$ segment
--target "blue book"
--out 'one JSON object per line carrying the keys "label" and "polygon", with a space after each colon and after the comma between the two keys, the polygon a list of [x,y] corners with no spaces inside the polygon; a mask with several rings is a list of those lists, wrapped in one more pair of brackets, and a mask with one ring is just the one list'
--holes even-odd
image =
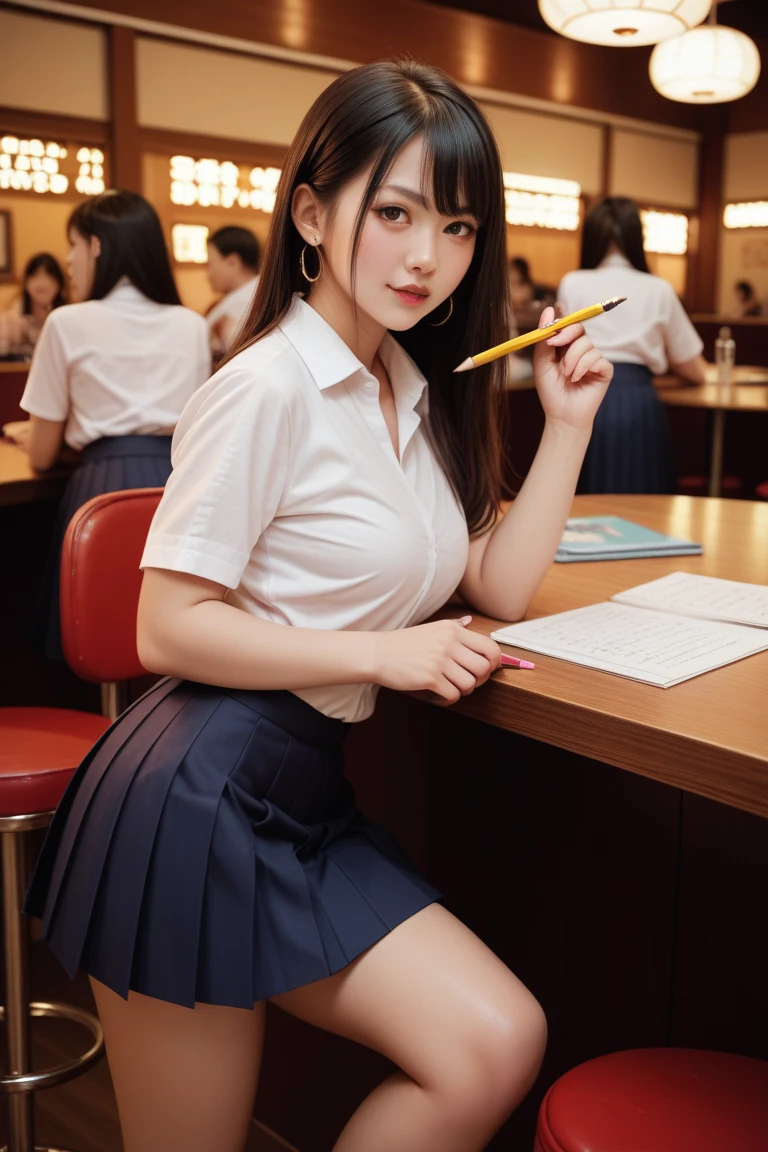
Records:
{"label": "blue book", "polygon": [[562,539],[555,556],[556,562],[570,562],[702,554],[701,544],[663,534],[619,517],[611,516],[595,516],[569,519],[566,523]]}

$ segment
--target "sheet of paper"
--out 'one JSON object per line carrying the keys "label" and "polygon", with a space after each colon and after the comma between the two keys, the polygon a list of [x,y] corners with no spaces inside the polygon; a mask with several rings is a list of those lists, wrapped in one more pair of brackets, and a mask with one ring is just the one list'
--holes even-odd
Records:
{"label": "sheet of paper", "polygon": [[516,624],[491,633],[497,641],[663,687],[667,687],[768,648],[768,634],[736,625],[689,619],[610,602]]}
{"label": "sheet of paper", "polygon": [[[726,580],[681,572],[677,572],[612,596],[615,602],[660,610],[707,620],[714,620],[764,628],[768,628],[768,586]],[[768,543],[766,549],[766,573],[768,576]]]}

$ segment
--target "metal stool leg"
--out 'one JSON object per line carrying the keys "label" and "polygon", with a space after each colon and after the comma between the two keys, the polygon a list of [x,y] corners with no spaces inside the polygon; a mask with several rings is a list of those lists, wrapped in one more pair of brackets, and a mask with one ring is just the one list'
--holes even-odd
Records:
{"label": "metal stool leg", "polygon": [[[22,835],[5,832],[1,834],[2,848],[4,919],[4,957],[6,968],[5,1014],[7,1030],[8,1072],[15,1076],[29,1071],[31,1064],[29,1019],[27,1006],[29,1001],[27,956],[28,948],[27,926],[22,917],[20,909],[26,889],[27,869],[25,846]],[[8,1099],[9,1117],[9,1152],[35,1152],[32,1093],[24,1092],[11,1094]]]}
{"label": "metal stool leg", "polygon": [[[104,1049],[102,1029],[97,1018],[90,1013],[70,1005],[45,1002],[29,1003],[28,972],[28,926],[20,910],[28,883],[28,865],[24,832],[49,824],[50,813],[13,817],[0,817],[0,839],[2,846],[4,921],[4,956],[6,967],[6,1005],[0,1008],[0,1021],[5,1020],[7,1028],[8,1072],[0,1077],[0,1092],[7,1095],[9,1112],[9,1143],[0,1152],[68,1152],[64,1149],[40,1148],[34,1141],[34,1091],[61,1084],[86,1071],[101,1058]],[[88,1050],[52,1068],[37,1072],[32,1071],[29,1021],[31,1017],[46,1017],[71,1020],[91,1032],[92,1042]]]}

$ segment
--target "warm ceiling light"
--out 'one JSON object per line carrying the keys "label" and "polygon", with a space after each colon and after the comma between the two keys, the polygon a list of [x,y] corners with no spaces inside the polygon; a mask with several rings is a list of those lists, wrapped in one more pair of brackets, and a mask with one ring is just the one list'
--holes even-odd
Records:
{"label": "warm ceiling light", "polygon": [[710,10],[712,0],[612,0],[546,0],[539,0],[540,13],[545,22],[556,32],[573,39],[597,44],[625,47],[654,44],[686,32],[702,22]]}
{"label": "warm ceiling light", "polygon": [[725,206],[724,213],[724,226],[729,229],[735,229],[755,227],[764,228],[768,227],[768,202],[764,201],[756,202],[730,203]]}
{"label": "warm ceiling light", "polygon": [[722,25],[706,24],[656,46],[651,55],[649,68],[652,85],[666,98],[680,102],[706,104],[730,101],[743,97],[755,86],[761,70],[760,55],[754,42],[742,32]]}

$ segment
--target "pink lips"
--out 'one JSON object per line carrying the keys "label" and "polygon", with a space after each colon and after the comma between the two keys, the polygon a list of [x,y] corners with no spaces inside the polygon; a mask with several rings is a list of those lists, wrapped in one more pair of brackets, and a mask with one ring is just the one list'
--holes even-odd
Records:
{"label": "pink lips", "polygon": [[401,301],[410,305],[418,305],[424,303],[428,298],[429,293],[418,290],[416,286],[410,285],[400,289],[394,288],[392,289]]}

